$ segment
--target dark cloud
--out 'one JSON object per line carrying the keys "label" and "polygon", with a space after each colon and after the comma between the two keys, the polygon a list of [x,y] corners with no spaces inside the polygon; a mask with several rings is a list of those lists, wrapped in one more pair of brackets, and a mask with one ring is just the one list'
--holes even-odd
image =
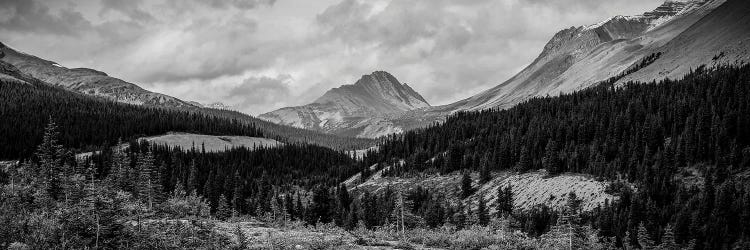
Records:
{"label": "dark cloud", "polygon": [[83,31],[91,29],[92,25],[78,12],[68,9],[64,9],[56,13],[52,13],[48,7],[33,0],[0,0],[0,13],[3,13],[4,17],[0,18],[0,30],[11,31],[23,33],[34,33],[36,32],[71,36],[78,35]]}

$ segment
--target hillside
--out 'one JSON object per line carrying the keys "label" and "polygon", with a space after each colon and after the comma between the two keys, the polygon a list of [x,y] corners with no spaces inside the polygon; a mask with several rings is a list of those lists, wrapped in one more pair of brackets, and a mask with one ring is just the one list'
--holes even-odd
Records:
{"label": "hillside", "polygon": [[175,108],[192,108],[193,105],[173,97],[148,91],[134,84],[107,75],[106,73],[91,69],[83,68],[67,68],[51,61],[17,51],[0,43],[0,60],[14,66],[23,73],[49,84],[61,87],[70,90],[89,95],[98,96],[120,102],[133,104]]}
{"label": "hillside", "polygon": [[263,137],[264,133],[252,125],[234,120],[199,114],[187,111],[172,110],[143,106],[126,104],[110,100],[92,97],[45,84],[22,84],[0,81],[0,113],[3,118],[0,124],[0,136],[4,141],[0,147],[0,159],[16,159],[29,157],[43,137],[44,126],[52,119],[62,130],[60,141],[66,146],[74,150],[87,151],[108,144],[113,144],[120,140],[126,141],[143,136],[161,135],[171,131],[191,132],[205,134],[226,134],[255,137]]}
{"label": "hillside", "polygon": [[477,202],[481,196],[490,205],[489,210],[491,215],[497,212],[495,205],[499,188],[505,188],[511,185],[514,195],[514,209],[518,211],[529,211],[536,206],[545,205],[553,210],[562,211],[567,203],[567,195],[573,191],[582,201],[582,207],[584,211],[590,211],[599,206],[604,206],[606,200],[611,203],[618,199],[614,196],[604,192],[609,182],[597,181],[590,177],[569,173],[556,176],[549,176],[543,171],[525,173],[503,172],[495,173],[490,181],[483,184],[479,182],[479,173],[472,174],[472,186],[476,191],[471,197],[461,198],[461,174],[453,173],[446,175],[423,174],[415,176],[396,177],[382,176],[382,172],[376,172],[363,182],[352,182],[360,177],[358,176],[353,177],[347,186],[355,193],[360,193],[365,191],[376,194],[381,194],[389,189],[406,193],[418,188],[428,189],[433,194],[440,195],[450,203],[455,204],[459,203],[470,204],[472,210],[476,210]]}

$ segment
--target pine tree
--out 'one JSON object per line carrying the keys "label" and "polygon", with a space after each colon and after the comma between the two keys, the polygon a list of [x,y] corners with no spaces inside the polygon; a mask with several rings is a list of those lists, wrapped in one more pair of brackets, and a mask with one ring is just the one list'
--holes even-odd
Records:
{"label": "pine tree", "polygon": [[218,207],[216,211],[216,218],[220,220],[226,220],[231,217],[232,213],[231,206],[229,203],[228,199],[222,194],[219,199],[219,203]]}
{"label": "pine tree", "polygon": [[473,189],[471,185],[472,180],[468,171],[464,171],[462,176],[461,183],[462,196],[464,199],[467,198],[473,194]]}
{"label": "pine tree", "polygon": [[235,171],[235,173],[233,177],[234,179],[233,183],[234,185],[232,192],[232,212],[233,216],[237,216],[241,213],[242,209],[242,202],[243,198],[242,189],[244,185],[242,182],[239,172],[240,171]]}
{"label": "pine tree", "polygon": [[351,230],[355,228],[359,223],[359,207],[356,202],[352,202],[350,205],[349,211],[347,214],[347,218],[345,224],[345,228],[349,230]]}
{"label": "pine tree", "polygon": [[319,222],[326,223],[331,222],[331,211],[332,211],[330,195],[327,188],[321,186],[321,187],[316,188],[313,194],[312,201],[313,202],[311,210],[313,217],[313,222]]}
{"label": "pine tree", "polygon": [[147,206],[150,210],[152,208],[155,202],[155,198],[154,189],[156,183],[153,177],[154,175],[154,154],[149,150],[146,154],[139,154],[137,163],[138,175],[138,184],[137,186],[138,196]]}
{"label": "pine tree", "polygon": [[63,165],[62,159],[64,152],[63,146],[58,141],[59,135],[58,128],[54,120],[50,117],[43,136],[42,143],[39,145],[35,154],[39,163],[32,176],[41,177],[40,180],[45,189],[53,199],[58,199],[61,195],[62,185]]}
{"label": "pine tree", "polygon": [[641,249],[652,249],[654,245],[653,241],[650,237],[643,223],[641,222],[638,227],[637,237],[638,241],[639,246],[640,245]]}
{"label": "pine tree", "polygon": [[289,216],[290,218],[288,219],[292,220],[296,220],[297,218],[297,214],[295,210],[295,207],[292,196],[290,193],[288,193],[284,195],[284,206],[286,210],[286,212]]}
{"label": "pine tree", "polygon": [[531,159],[527,148],[523,146],[520,153],[519,160],[516,165],[516,168],[515,166],[516,171],[525,171],[531,169]]}
{"label": "pine tree", "polygon": [[675,250],[679,249],[679,248],[675,240],[675,237],[671,225],[667,225],[664,232],[663,236],[661,240],[661,244],[659,245],[659,249],[668,250]]}
{"label": "pine tree", "polygon": [[187,190],[188,192],[197,191],[200,185],[199,183],[198,176],[198,170],[197,168],[195,159],[194,158],[191,162],[190,167],[188,180],[187,185]]}
{"label": "pine tree", "polygon": [[506,188],[498,187],[497,202],[498,217],[502,218],[503,217],[512,215],[513,211],[513,196],[512,189],[509,184]]}
{"label": "pine tree", "polygon": [[484,184],[485,183],[489,182],[491,179],[491,174],[490,170],[491,166],[489,155],[490,154],[484,154],[480,162],[480,183]]}
{"label": "pine tree", "polygon": [[483,197],[480,197],[478,202],[477,215],[478,223],[483,226],[487,226],[489,223],[489,213],[486,207],[486,205],[485,201]]}
{"label": "pine tree", "polygon": [[542,161],[543,167],[547,170],[549,174],[557,174],[561,172],[558,166],[559,164],[559,159],[557,149],[557,143],[553,140],[549,140],[545,148],[545,152]]}
{"label": "pine tree", "polygon": [[[130,164],[129,159],[125,153],[123,149],[115,148],[112,153],[112,158],[110,170],[108,177],[108,182],[112,184],[121,189],[125,190],[132,184],[132,180],[129,179],[129,174]],[[118,141],[118,148],[123,142]]]}

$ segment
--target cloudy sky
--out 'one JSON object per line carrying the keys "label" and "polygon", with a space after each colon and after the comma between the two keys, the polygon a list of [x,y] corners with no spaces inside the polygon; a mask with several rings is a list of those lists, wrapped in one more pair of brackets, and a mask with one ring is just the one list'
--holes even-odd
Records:
{"label": "cloudy sky", "polygon": [[250,114],[256,115],[281,107],[307,104],[332,87],[355,82],[361,75],[378,70],[388,71],[417,90],[433,105],[447,104],[470,96],[506,80],[534,59],[551,36],[560,29],[596,23],[615,15],[631,15],[654,9],[662,0],[357,0],[0,0],[0,41],[15,49],[57,62],[63,66],[94,68],[148,89],[184,99],[207,103],[222,102]]}

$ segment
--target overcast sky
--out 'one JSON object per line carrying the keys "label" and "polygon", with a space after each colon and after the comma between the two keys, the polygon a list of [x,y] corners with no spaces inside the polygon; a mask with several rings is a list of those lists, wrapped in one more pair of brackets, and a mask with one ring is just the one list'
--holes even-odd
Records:
{"label": "overcast sky", "polygon": [[660,0],[382,0],[60,0],[0,0],[0,41],[18,50],[57,62],[64,66],[94,68],[148,89],[184,99],[207,103],[222,102],[254,115],[282,107],[309,103],[332,87],[353,83],[362,75],[378,70],[386,70],[419,92],[433,105],[445,104],[465,98],[503,82],[532,61],[552,35],[560,29],[596,23],[613,16],[639,14],[659,6]]}

